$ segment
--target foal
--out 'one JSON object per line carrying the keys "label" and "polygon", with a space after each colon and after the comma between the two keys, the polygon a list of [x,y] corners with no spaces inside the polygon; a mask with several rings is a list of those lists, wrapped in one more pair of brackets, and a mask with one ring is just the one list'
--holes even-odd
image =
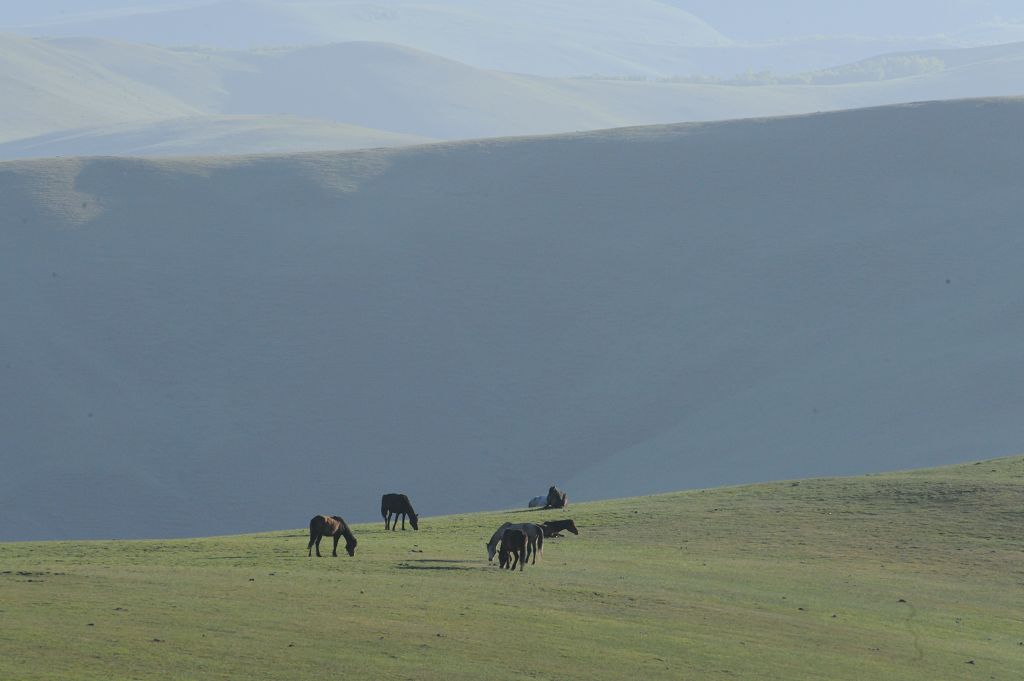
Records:
{"label": "foal", "polygon": [[523,571],[526,561],[527,536],[525,531],[518,529],[506,529],[502,535],[499,553],[499,567],[514,570],[516,565],[519,565],[520,571]]}

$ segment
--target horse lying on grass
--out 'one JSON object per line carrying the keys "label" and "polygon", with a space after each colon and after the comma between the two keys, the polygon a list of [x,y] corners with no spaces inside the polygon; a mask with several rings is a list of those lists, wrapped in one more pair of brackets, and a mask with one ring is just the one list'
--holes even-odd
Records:
{"label": "horse lying on grass", "polygon": [[337,547],[340,537],[344,536],[346,540],[346,550],[349,556],[354,556],[357,541],[345,521],[340,516],[332,516],[316,515],[310,521],[310,535],[308,547],[308,555],[312,557],[312,551],[315,544],[317,558],[322,556],[319,549],[321,539],[325,536],[331,536],[333,540],[333,556],[337,557]]}
{"label": "horse lying on grass", "polygon": [[517,564],[522,572],[527,561],[526,553],[528,544],[527,534],[524,530],[508,528],[502,533],[499,554],[499,567],[514,570]]}
{"label": "horse lying on grass", "polygon": [[561,531],[568,531],[575,535],[579,535],[579,531],[572,519],[562,519],[564,520],[546,521],[542,522],[542,526],[544,537],[560,537]]}
{"label": "horse lying on grass", "polygon": [[488,552],[488,562],[493,561],[494,556],[498,549],[499,543],[504,532],[509,529],[521,530],[525,532],[527,537],[527,559],[532,553],[533,557],[533,563],[535,565],[538,553],[542,556],[544,532],[541,525],[534,523],[521,523],[515,524],[506,522],[498,528],[486,545]]}

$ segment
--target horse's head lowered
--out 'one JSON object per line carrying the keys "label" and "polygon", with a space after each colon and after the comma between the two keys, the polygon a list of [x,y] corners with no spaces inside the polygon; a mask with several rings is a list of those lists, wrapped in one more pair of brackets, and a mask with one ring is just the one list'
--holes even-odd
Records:
{"label": "horse's head lowered", "polygon": [[357,539],[351,534],[346,537],[346,550],[349,556],[353,557],[355,553],[357,543]]}
{"label": "horse's head lowered", "polygon": [[408,517],[413,530],[418,530],[418,514],[409,512]]}

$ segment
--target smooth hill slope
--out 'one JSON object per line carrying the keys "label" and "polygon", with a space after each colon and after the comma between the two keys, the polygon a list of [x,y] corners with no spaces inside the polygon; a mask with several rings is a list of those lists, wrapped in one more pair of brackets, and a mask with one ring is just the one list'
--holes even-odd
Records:
{"label": "smooth hill slope", "polygon": [[[818,479],[573,505],[567,511],[515,512],[422,518],[420,532],[385,532],[379,523],[354,527],[359,542],[355,558],[307,558],[305,528],[259,535],[155,542],[0,543],[0,676],[13,679],[176,678],[314,679],[342,669],[346,678],[482,679],[496,677],[617,679],[805,679],[923,681],[978,678],[1014,681],[1020,674],[1022,592],[1021,510],[1024,499],[1024,459],[1016,457],[951,468],[842,479]],[[512,575],[486,563],[484,543],[501,521],[540,519],[574,516],[581,535],[547,540],[539,563]]]}
{"label": "smooth hill slope", "polygon": [[92,60],[83,60],[73,53],[45,41],[0,34],[0,90],[4,97],[4,105],[0,115],[0,142],[57,130],[131,120],[151,120],[171,116],[182,116],[199,113],[197,109],[162,91],[138,80],[127,78]]}
{"label": "smooth hill slope", "polygon": [[394,133],[327,121],[284,116],[202,116],[165,120],[147,123],[126,123],[107,127],[65,131],[0,144],[0,160],[35,157],[116,155],[121,156],[185,156],[246,154],[258,150],[264,153],[281,153],[303,151],[352,149],[401,146],[430,142],[429,138]]}
{"label": "smooth hill slope", "polygon": [[95,159],[10,162],[0,165],[0,318],[4,318],[0,432],[6,433],[0,494],[0,538],[125,537],[210,534],[284,526],[300,510],[337,510],[356,520],[375,517],[381,492],[405,491],[426,514],[524,503],[553,483],[565,485],[572,500],[775,478],[922,465],[1018,451],[1024,442],[1024,364],[1020,308],[1024,154],[1019,129],[1024,100],[943,102],[787,118],[615,130],[567,136],[494,140],[370,152],[170,161]]}

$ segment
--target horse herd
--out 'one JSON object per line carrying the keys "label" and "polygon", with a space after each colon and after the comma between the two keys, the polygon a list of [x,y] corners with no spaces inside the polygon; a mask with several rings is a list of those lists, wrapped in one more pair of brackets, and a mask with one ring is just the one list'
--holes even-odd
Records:
{"label": "horse herd", "polygon": [[[543,541],[545,537],[558,537],[563,530],[578,535],[579,531],[572,519],[564,519],[539,523],[504,523],[495,532],[486,544],[489,563],[498,555],[500,568],[513,570],[518,566],[521,572],[532,555],[532,564],[536,564],[537,556],[543,553]],[[337,558],[337,547],[341,537],[345,537],[345,547],[349,557],[354,556],[357,544],[357,540],[344,520],[338,516],[317,515],[310,520],[309,529],[308,557],[312,556],[314,548],[317,556],[321,557],[319,546],[323,537],[333,537],[333,556]],[[418,530],[418,518],[408,497],[404,494],[388,493],[381,497],[381,514],[385,522],[385,529],[396,530],[400,516],[403,530],[407,516],[413,530]],[[547,498],[555,504],[548,504],[543,508],[564,508],[567,504],[566,495],[552,487]]]}

